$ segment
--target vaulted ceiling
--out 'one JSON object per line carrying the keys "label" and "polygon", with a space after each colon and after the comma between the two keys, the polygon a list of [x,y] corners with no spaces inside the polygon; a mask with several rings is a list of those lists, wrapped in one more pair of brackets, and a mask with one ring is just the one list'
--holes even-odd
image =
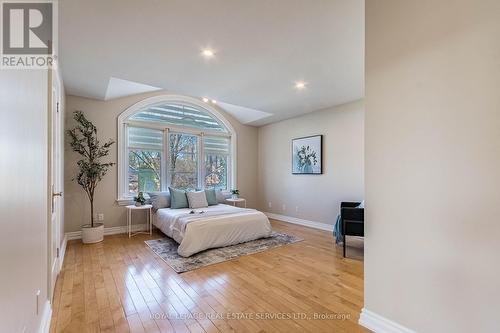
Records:
{"label": "vaulted ceiling", "polygon": [[[180,94],[216,99],[220,106],[246,123],[260,125],[363,98],[364,20],[364,0],[177,0],[64,0],[59,2],[59,49],[65,87],[68,94],[104,100],[155,89],[163,89]],[[215,51],[215,56],[209,60],[200,54],[205,47]],[[307,85],[303,90],[295,89],[296,81],[304,81]]]}

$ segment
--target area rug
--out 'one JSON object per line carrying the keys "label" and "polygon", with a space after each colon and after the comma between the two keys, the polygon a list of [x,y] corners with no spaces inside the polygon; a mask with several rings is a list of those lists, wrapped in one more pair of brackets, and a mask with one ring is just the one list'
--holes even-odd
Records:
{"label": "area rug", "polygon": [[256,253],[304,240],[295,236],[277,232],[273,232],[270,237],[230,246],[207,250],[193,255],[187,258],[180,256],[177,252],[178,245],[172,238],[165,238],[154,240],[144,241],[153,251],[178,273],[186,272],[210,265],[234,259],[239,257]]}

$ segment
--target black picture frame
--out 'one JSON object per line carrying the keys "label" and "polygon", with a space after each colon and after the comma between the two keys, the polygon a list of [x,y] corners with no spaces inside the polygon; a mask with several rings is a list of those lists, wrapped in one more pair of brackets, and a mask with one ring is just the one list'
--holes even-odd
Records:
{"label": "black picture frame", "polygon": [[[310,136],[301,137],[292,139],[291,150],[292,156],[291,160],[292,164],[292,175],[323,175],[323,135],[312,135]],[[304,170],[299,170],[294,160],[295,150],[295,144],[308,139],[315,139],[319,141],[315,143],[319,145],[319,158],[317,163],[320,169],[316,171],[314,169],[308,170],[310,169]]]}

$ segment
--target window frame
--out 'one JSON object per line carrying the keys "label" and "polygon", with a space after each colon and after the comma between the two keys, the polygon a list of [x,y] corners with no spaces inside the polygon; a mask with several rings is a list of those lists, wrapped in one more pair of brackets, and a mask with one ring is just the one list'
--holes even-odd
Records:
{"label": "window frame", "polygon": [[[118,145],[118,174],[117,201],[119,205],[127,205],[133,203],[133,195],[129,193],[128,186],[128,153],[129,149],[128,136],[128,127],[135,127],[159,130],[163,130],[163,147],[161,163],[161,191],[167,191],[169,186],[168,163],[169,137],[170,133],[181,133],[199,136],[198,141],[198,184],[200,188],[204,188],[205,170],[204,164],[205,154],[203,147],[204,140],[204,136],[212,136],[225,137],[229,139],[229,151],[228,159],[229,163],[228,174],[228,190],[232,188],[237,188],[237,176],[236,172],[237,168],[237,136],[233,127],[230,123],[215,106],[211,105],[193,97],[178,95],[158,95],[140,101],[132,105],[119,115],[117,120],[118,134],[117,147]],[[227,130],[227,132],[197,129],[189,127],[171,125],[158,122],[135,121],[128,119],[133,115],[140,112],[145,108],[154,106],[165,103],[178,103],[201,109],[205,111],[218,120]]]}
{"label": "window frame", "polygon": [[[201,166],[200,165],[201,170],[200,172],[202,176],[202,187],[204,187],[205,183],[206,175],[207,177],[205,161],[206,157],[205,146],[205,137],[209,137],[211,138],[215,136],[202,134],[201,139],[203,144],[200,144],[200,153],[202,154],[201,159],[203,162]],[[231,186],[232,181],[231,177],[232,173],[231,167],[233,166],[232,147],[232,143],[231,138],[227,137],[229,140],[229,153],[227,154],[227,158],[226,165],[229,165],[226,178],[228,190],[226,191],[229,193],[231,188],[237,188]]]}
{"label": "window frame", "polygon": [[162,148],[160,149],[151,148],[147,149],[139,148],[135,147],[131,147],[130,140],[130,128],[147,129],[152,129],[144,126],[139,127],[135,126],[131,126],[125,123],[126,127],[125,128],[126,143],[125,148],[125,152],[126,156],[125,157],[127,166],[126,183],[126,188],[125,190],[127,195],[132,197],[136,194],[130,194],[129,183],[129,175],[130,153],[132,151],[155,151],[160,153],[160,191],[163,188],[162,179],[164,179],[166,175],[166,171],[163,165],[165,158],[164,159],[165,150],[164,143],[165,145],[164,131],[160,130],[162,134],[161,133],[162,139]]}
{"label": "window frame", "polygon": [[[197,158],[197,166],[196,164],[197,169],[196,171],[197,181],[196,188],[203,188],[202,183],[202,179],[204,179],[204,175],[200,171],[200,154],[202,145],[201,140],[203,137],[203,133],[197,134],[175,131],[169,129],[168,132],[169,135],[168,140],[170,140],[170,135],[178,134],[183,135],[193,136],[197,137],[196,152]],[[171,176],[170,172],[171,170],[170,159],[165,163],[167,164],[166,175],[167,179],[165,180],[166,184],[166,191],[170,185],[171,187]]]}

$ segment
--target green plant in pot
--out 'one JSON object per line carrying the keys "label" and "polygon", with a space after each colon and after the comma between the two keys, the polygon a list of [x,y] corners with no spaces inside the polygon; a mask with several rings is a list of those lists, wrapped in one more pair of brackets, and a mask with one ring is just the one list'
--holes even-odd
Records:
{"label": "green plant in pot", "polygon": [[95,193],[98,183],[101,181],[108,171],[115,163],[102,161],[103,158],[109,155],[111,145],[115,142],[110,139],[105,143],[101,143],[97,137],[97,129],[95,125],[87,119],[81,111],[75,111],[73,117],[77,125],[73,128],[67,131],[70,138],[70,145],[73,151],[80,155],[81,159],[77,161],[77,165],[78,173],[74,179],[84,190],[90,202],[90,223],[82,226],[82,239],[83,243],[96,243],[103,240],[104,227],[102,223],[95,223],[93,218],[94,214],[94,203]]}
{"label": "green plant in pot", "polygon": [[240,193],[238,189],[234,189],[230,191],[232,195],[233,200],[234,199],[238,199],[239,197],[239,195]]}
{"label": "green plant in pot", "polygon": [[133,198],[134,202],[135,202],[135,206],[143,206],[146,202],[146,200],[143,194],[143,192],[139,192],[138,195]]}

